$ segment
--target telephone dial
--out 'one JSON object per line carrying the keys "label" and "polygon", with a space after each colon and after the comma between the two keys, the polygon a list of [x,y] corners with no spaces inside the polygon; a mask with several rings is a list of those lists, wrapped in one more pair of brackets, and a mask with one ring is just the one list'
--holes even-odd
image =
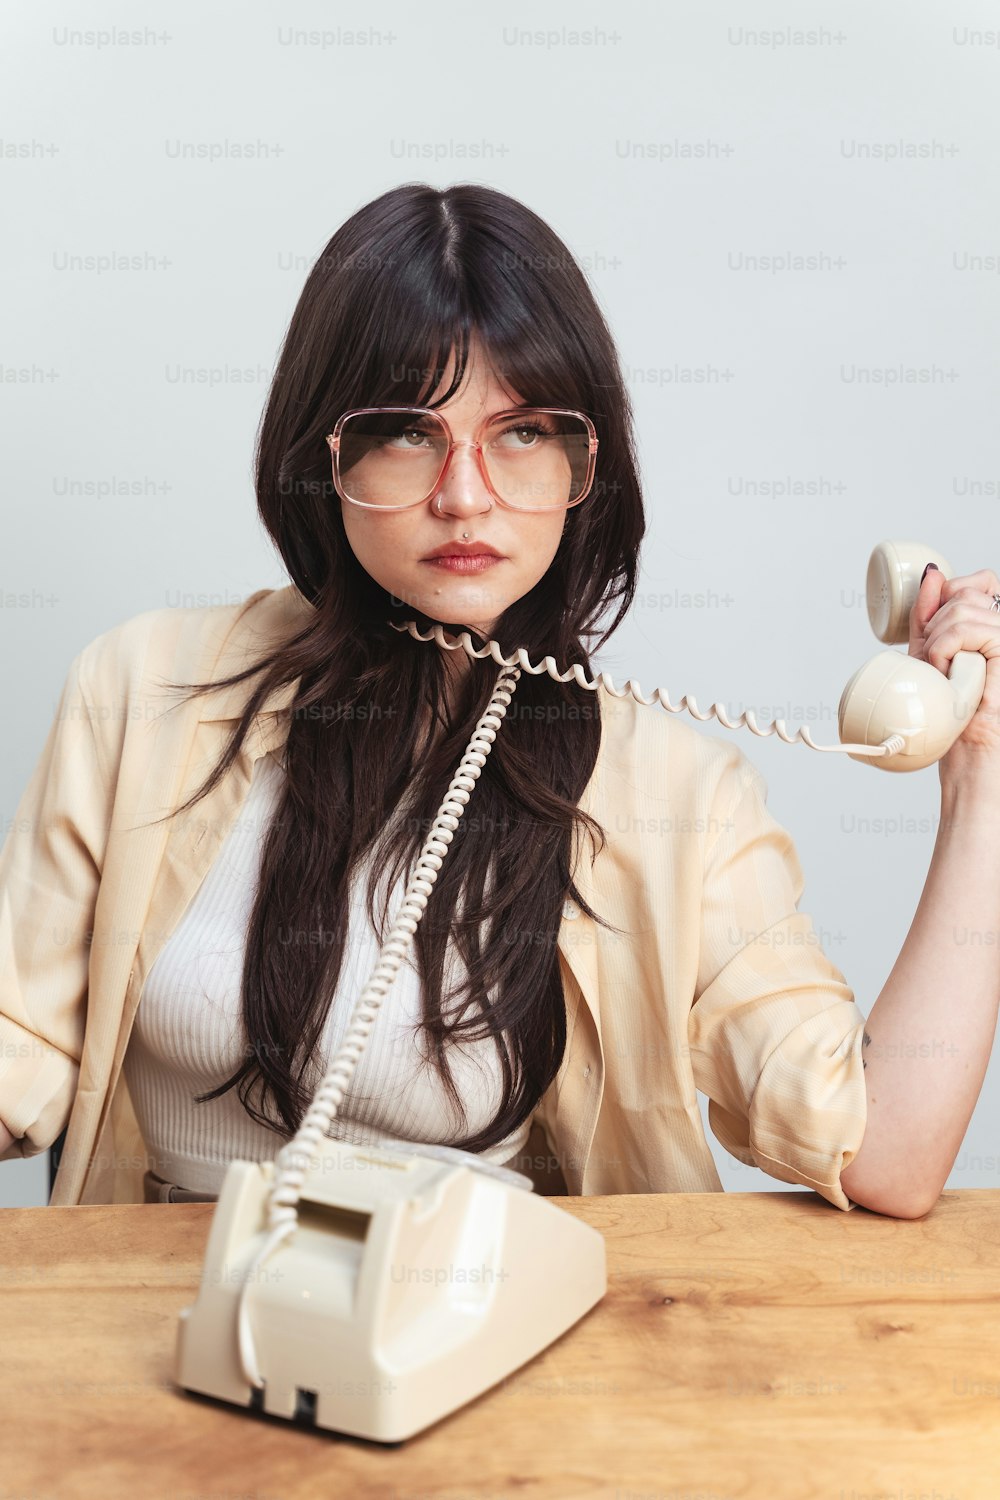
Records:
{"label": "telephone dial", "polygon": [[[986,661],[981,653],[958,652],[946,676],[931,664],[891,650],[879,651],[846,683],[837,712],[841,745],[815,745],[806,728],[791,737],[780,719],[761,729],[749,711],[730,724],[718,704],[702,714],[692,698],[673,705],[661,689],[647,699],[636,682],[619,690],[605,673],[588,680],[578,663],[562,673],[550,656],[533,665],[523,650],[506,659],[495,641],[474,649],[468,631],[452,641],[439,624],[423,634],[413,621],[395,627],[439,646],[495,659],[500,669],[492,697],[463,754],[407,884],[403,901],[350,1019],[345,1037],[296,1134],[272,1162],[231,1161],[215,1206],[197,1300],[179,1314],[175,1371],[180,1387],[283,1418],[382,1442],[400,1442],[467,1403],[546,1348],[599,1302],[607,1290],[605,1248],[601,1233],[534,1192],[531,1178],[457,1148],[398,1140],[358,1148],[327,1135],[381,1005],[405,956],[455,832],[498,731],[522,670],[607,691],[756,733],[843,753],[890,771],[918,770],[941,758],[972,718],[985,691]],[[866,582],[868,616],[876,637],[887,644],[907,643],[909,617],[927,561],[954,577],[947,560],[924,544],[884,541],[871,553]]]}

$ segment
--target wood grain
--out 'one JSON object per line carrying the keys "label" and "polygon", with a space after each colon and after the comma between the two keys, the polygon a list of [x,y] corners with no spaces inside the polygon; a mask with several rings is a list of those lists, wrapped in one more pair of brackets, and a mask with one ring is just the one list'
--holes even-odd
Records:
{"label": "wood grain", "polygon": [[843,1214],[809,1192],[689,1194],[555,1199],[561,1208],[601,1229],[608,1243],[609,1289],[603,1302],[539,1357],[435,1427],[394,1448],[310,1430],[182,1392],[172,1384],[178,1311],[195,1299],[213,1204],[145,1205],[0,1210],[0,1277],[4,1355],[0,1368],[4,1430],[0,1500],[145,1500],[278,1500],[347,1495],[413,1500],[507,1500],[507,1496],[602,1497],[612,1500],[989,1500],[1000,1493],[1000,1329],[998,1325],[1000,1190],[947,1191],[925,1220],[893,1220],[858,1209]]}

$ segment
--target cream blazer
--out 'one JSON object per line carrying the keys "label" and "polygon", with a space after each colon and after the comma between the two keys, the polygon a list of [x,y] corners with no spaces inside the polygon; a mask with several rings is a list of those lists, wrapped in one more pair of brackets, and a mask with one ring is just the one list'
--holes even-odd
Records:
{"label": "cream blazer", "polygon": [[[557,935],[569,1033],[564,1060],[535,1113],[571,1194],[722,1191],[695,1092],[707,1095],[709,1127],[728,1152],[784,1182],[806,1184],[837,1208],[851,1209],[839,1176],[860,1149],[868,1113],[861,1052],[864,1018],[843,976],[823,952],[809,916],[796,910],[805,884],[792,839],[767,810],[765,779],[739,749],[663,711],[599,689],[603,744],[580,804],[603,824],[608,844],[592,863],[588,838],[578,842],[573,879],[590,905],[625,932],[608,932],[568,900]],[[249,790],[254,761],[286,738],[295,683],[271,695],[255,718],[238,760],[214,791],[183,816],[153,824],[202,784],[250,692],[246,683],[187,702],[164,683],[212,680],[247,665],[298,626],[313,606],[292,586],[257,591],[238,605],[148,610],[97,636],[73,658],[47,739],[0,851],[0,1117],[16,1138],[0,1160],[43,1153],[69,1125],[51,1201],[55,1205],[142,1202],[147,1157],[121,1067],[146,974],[210,867]]]}

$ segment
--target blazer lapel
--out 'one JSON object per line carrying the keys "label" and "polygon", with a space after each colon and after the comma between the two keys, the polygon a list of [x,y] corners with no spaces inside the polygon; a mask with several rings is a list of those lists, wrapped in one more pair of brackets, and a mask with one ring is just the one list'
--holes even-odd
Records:
{"label": "blazer lapel", "polygon": [[[91,979],[104,993],[123,996],[122,1005],[106,1009],[107,1024],[118,1021],[116,1044],[94,1037],[92,1057],[112,1060],[108,1077],[92,1077],[81,1066],[81,1086],[100,1090],[116,1083],[146,974],[189,904],[237,816],[249,789],[255,761],[282,742],[288,733],[284,711],[293,701],[299,678],[270,694],[254,718],[234,763],[213,790],[186,812],[154,825],[153,820],[185,801],[204,781],[215,764],[252,690],[252,680],[194,698],[189,708],[166,713],[155,750],[155,763],[171,774],[148,778],[149,790],[130,822],[140,825],[114,844],[120,869],[106,870],[102,886],[116,894],[115,925],[135,942],[119,942],[110,951],[92,955],[97,968]],[[214,661],[196,662],[188,681],[216,680],[246,667],[299,625],[312,608],[292,585],[284,589],[263,591],[246,602],[257,604],[254,632],[236,628]]]}
{"label": "blazer lapel", "polygon": [[[579,988],[593,1021],[599,1045],[601,1041],[597,948],[598,928],[594,920],[575,902],[565,907],[557,938],[557,945]],[[601,911],[601,903],[596,891],[590,855],[591,849],[589,836],[578,836],[573,864],[573,879],[580,896],[596,910]],[[580,809],[592,814],[595,795],[593,776],[578,801]]]}

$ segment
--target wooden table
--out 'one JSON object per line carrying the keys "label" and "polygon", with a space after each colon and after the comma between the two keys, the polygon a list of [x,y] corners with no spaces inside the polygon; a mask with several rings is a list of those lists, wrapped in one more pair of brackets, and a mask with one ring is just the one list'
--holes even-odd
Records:
{"label": "wooden table", "polygon": [[145,1500],[296,1500],[300,1497],[380,1496],[403,1500],[506,1500],[512,1496],[604,1497],[608,1500],[992,1500],[1000,1494],[1000,1190],[947,1191],[925,1220],[893,1220],[857,1208],[844,1214],[809,1192],[643,1195],[553,1200],[606,1235],[610,1286],[604,1300],[544,1353],[458,1412],[395,1448],[307,1429],[182,1392],[172,1384],[177,1313],[195,1299],[213,1204],[0,1209],[3,1357],[0,1361],[0,1500]]}

